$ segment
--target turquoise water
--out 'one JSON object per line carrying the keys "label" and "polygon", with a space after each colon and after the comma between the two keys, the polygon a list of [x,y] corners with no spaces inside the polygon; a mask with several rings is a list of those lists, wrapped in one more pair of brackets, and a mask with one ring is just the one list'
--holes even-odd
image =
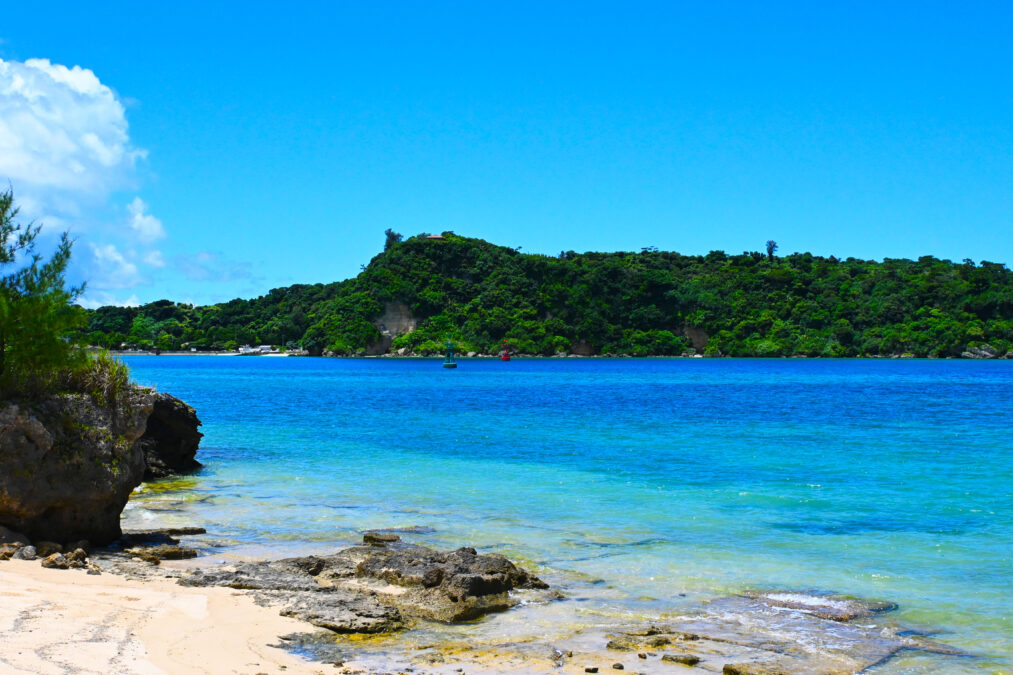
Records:
{"label": "turquoise water", "polygon": [[600,613],[655,616],[720,594],[759,587],[830,590],[897,601],[895,619],[978,656],[972,660],[918,655],[902,656],[877,669],[877,673],[1008,672],[1013,661],[1013,564],[1013,362],[878,360],[588,359],[462,360],[456,372],[442,369],[438,360],[184,357],[127,357],[134,378],[192,403],[204,423],[200,475],[143,493],[130,519],[163,513],[203,525],[235,551],[304,551],[355,541],[363,528],[430,527],[407,538],[436,547],[469,545],[523,559],[551,582],[590,600]]}

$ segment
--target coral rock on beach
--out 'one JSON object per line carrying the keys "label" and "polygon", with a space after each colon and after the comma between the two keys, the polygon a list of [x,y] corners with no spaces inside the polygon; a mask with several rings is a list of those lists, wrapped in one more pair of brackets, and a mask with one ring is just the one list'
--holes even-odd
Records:
{"label": "coral rock on beach", "polygon": [[35,547],[28,545],[30,546],[23,546],[16,549],[10,559],[19,560],[35,560],[37,556]]}
{"label": "coral rock on beach", "polygon": [[508,609],[517,602],[507,592],[516,589],[546,589],[547,585],[501,556],[479,554],[471,547],[442,552],[419,546],[394,542],[386,546],[376,544],[352,547],[329,556],[312,556],[274,561],[241,564],[230,570],[198,570],[180,580],[180,584],[198,586],[225,586],[258,591],[261,601],[282,606],[282,614],[303,619],[336,632],[376,633],[400,629],[411,617],[447,622],[470,620],[488,613]]}
{"label": "coral rock on beach", "polygon": [[55,553],[45,557],[41,562],[41,566],[46,568],[61,569],[69,569],[71,561],[60,553]]}

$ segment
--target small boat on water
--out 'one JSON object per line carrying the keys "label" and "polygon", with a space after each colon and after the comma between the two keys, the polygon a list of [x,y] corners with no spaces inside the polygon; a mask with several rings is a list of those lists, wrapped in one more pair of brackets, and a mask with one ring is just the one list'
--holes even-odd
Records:
{"label": "small boat on water", "polygon": [[442,365],[444,369],[445,368],[457,368],[457,364],[454,358],[453,343],[448,340],[446,344],[446,357]]}

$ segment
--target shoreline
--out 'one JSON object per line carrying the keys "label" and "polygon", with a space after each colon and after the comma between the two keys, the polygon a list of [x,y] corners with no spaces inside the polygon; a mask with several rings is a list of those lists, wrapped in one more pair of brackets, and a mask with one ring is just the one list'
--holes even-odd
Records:
{"label": "shoreline", "polygon": [[[1013,360],[1013,351],[1008,355],[991,358],[955,356],[933,356],[919,357],[908,354],[850,356],[816,356],[796,355],[774,356],[733,356],[718,354],[672,355],[642,355],[622,354],[586,355],[569,353],[552,355],[524,354],[512,355],[510,360],[543,360],[580,359],[603,360],[642,360],[715,359],[722,360],[737,359],[755,361],[806,360],[829,361],[899,360],[912,361],[1000,361]],[[442,360],[444,355],[391,354],[367,355],[327,355],[313,356],[305,354],[277,354],[243,355],[236,352],[186,352],[180,351],[162,352],[109,350],[109,354],[116,357],[128,356],[147,357],[163,356],[174,357],[228,357],[251,356],[274,358],[345,359],[349,360],[376,359],[415,360],[421,359]],[[494,354],[455,354],[455,360],[499,360],[501,356]]]}
{"label": "shoreline", "polygon": [[[283,608],[285,595],[306,597],[298,579],[285,589],[257,585],[257,574],[278,563],[284,571],[325,562],[346,553],[247,563],[213,564],[211,556],[153,565],[106,548],[94,552],[103,574],[92,576],[81,570],[43,569],[36,560],[0,562],[0,641],[10,647],[0,654],[0,664],[15,673],[107,672],[148,674],[159,673],[408,673],[452,675],[458,673],[583,673],[631,669],[639,673],[671,673],[673,665],[734,675],[777,675],[789,672],[841,675],[860,672],[909,653],[965,658],[969,655],[890,620],[884,614],[897,608],[891,603],[783,590],[745,592],[704,601],[695,611],[671,609],[650,615],[611,614],[597,609],[581,616],[579,589],[562,588],[538,599],[525,590],[506,608],[473,620],[441,622],[418,617],[401,627],[352,634]],[[385,591],[357,575],[353,583],[366,598]],[[423,549],[401,549],[402,543],[380,543],[365,548],[383,553]],[[344,615],[339,588],[322,593]],[[229,582],[199,583],[209,576],[229,576]],[[399,592],[414,592],[398,583]]]}

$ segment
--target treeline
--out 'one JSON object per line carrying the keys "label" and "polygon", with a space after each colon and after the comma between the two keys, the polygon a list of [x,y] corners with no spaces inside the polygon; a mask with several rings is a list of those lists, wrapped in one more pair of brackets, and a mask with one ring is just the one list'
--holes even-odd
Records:
{"label": "treeline", "polygon": [[[439,240],[420,235],[405,240],[389,230],[385,247],[356,278],[337,283],[289,286],[257,298],[201,307],[161,301],[135,308],[105,307],[90,312],[85,341],[104,347],[221,350],[244,344],[270,344],[322,354],[352,355],[389,349],[415,353],[437,353],[448,338],[462,350],[495,354],[504,338],[516,352],[545,355],[559,352],[670,355],[695,352],[728,356],[852,356],[873,355],[958,356],[965,350],[987,344],[1002,353],[1013,348],[1013,273],[1002,264],[965,260],[959,264],[925,255],[917,260],[887,259],[881,262],[797,254],[781,256],[752,251],[733,256],[717,251],[698,257],[649,249],[640,252],[592,253],[563,252],[556,256],[534,255],[447,232]],[[376,323],[389,307],[404,305],[419,324],[413,332],[385,339]]]}

